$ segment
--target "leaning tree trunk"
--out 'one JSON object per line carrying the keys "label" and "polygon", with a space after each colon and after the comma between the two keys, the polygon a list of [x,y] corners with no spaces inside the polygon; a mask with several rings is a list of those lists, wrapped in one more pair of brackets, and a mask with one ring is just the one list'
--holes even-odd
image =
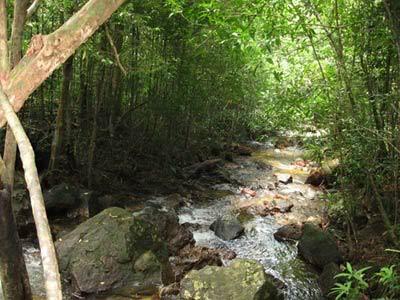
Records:
{"label": "leaning tree trunk", "polygon": [[35,162],[34,152],[29,140],[17,116],[2,89],[0,87],[0,106],[9,125],[12,130],[18,145],[25,174],[25,178],[30,196],[33,215],[35,221],[38,238],[40,246],[44,272],[47,299],[62,300],[61,284],[56,254],[48,221],[38,174]]}
{"label": "leaning tree trunk", "polygon": [[[31,204],[41,251],[47,300],[62,300],[61,284],[56,254],[48,222],[34,156],[34,152],[29,140],[16,114],[33,91],[37,89],[46,78],[51,75],[53,71],[68,59],[80,45],[86,41],[111,15],[126,0],[89,0],[81,9],[62,26],[50,35],[45,36],[39,35],[34,37],[24,58],[10,71],[0,68],[0,128],[7,122],[13,132],[19,148],[27,185],[30,194]],[[6,27],[7,23],[6,0],[0,0],[0,35],[4,40],[0,40],[0,47],[7,49],[7,32]],[[0,67],[8,59],[8,52],[3,50],[0,54]],[[15,0],[15,3],[25,3],[26,0]],[[17,235],[16,228],[10,227],[13,233]],[[9,244],[10,240],[0,241]],[[7,278],[4,284],[8,285]]]}
{"label": "leaning tree trunk", "polygon": [[[0,199],[1,213],[1,241],[5,241],[1,243],[0,258],[0,279],[3,284],[2,290],[4,299],[8,300],[21,299],[28,300],[32,298],[29,279],[23,255],[22,246],[18,234],[17,227],[12,208],[12,198],[14,178],[16,153],[16,142],[13,134],[9,127],[7,127],[4,152],[4,169],[2,169],[1,176],[4,190],[1,193]],[[22,40],[22,34],[26,17],[26,12],[29,2],[28,0],[16,0],[14,3],[14,15],[11,33],[11,45],[9,50],[6,44],[2,49],[3,68],[7,71],[15,66],[21,58]],[[2,11],[0,14],[3,20],[2,30],[5,30],[0,39],[0,40],[7,43],[7,18],[5,1],[2,1]]]}

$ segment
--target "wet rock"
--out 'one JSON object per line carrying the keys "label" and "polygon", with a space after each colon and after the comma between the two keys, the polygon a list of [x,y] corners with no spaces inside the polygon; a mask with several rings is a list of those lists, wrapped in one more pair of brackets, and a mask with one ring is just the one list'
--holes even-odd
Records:
{"label": "wet rock", "polygon": [[153,250],[166,259],[171,255],[175,255],[184,247],[189,244],[194,244],[193,234],[186,228],[179,225],[179,219],[175,212],[168,211],[168,212],[152,207],[147,207],[139,212],[133,214],[134,218],[133,224],[131,227],[131,237],[134,252],[142,248],[149,249],[149,245]]}
{"label": "wet rock", "polygon": [[211,224],[210,229],[219,237],[224,240],[231,240],[236,238],[240,236],[244,232],[244,228],[241,224],[237,218],[237,217],[232,214],[227,214],[221,217],[220,217],[215,221]]}
{"label": "wet rock", "polygon": [[191,199],[195,202],[205,202],[218,200],[235,194],[232,191],[228,190],[208,189],[207,190],[203,190],[193,191],[191,195]]}
{"label": "wet rock", "polygon": [[227,267],[208,266],[198,271],[190,271],[181,282],[181,288],[180,293],[181,299],[198,299],[219,300],[224,299],[247,300],[268,300],[283,299],[283,297],[266,274],[262,265],[255,261],[244,259],[236,259]]}
{"label": "wet rock", "polygon": [[319,285],[324,296],[327,297],[329,293],[334,286],[337,281],[335,277],[337,275],[340,273],[340,269],[338,265],[335,263],[329,263],[324,267],[322,272],[318,280]]}
{"label": "wet rock", "polygon": [[286,185],[290,183],[293,183],[293,177],[289,174],[280,173],[276,173],[275,175],[279,183],[285,184]]}
{"label": "wet rock", "polygon": [[281,227],[274,233],[274,237],[277,241],[281,242],[290,241],[296,241],[300,239],[302,235],[302,226],[297,224],[289,224]]}
{"label": "wet rock", "polygon": [[185,222],[186,223],[182,223],[181,226],[191,231],[192,232],[198,230],[202,228],[202,225],[197,223],[193,223]]}
{"label": "wet rock", "polygon": [[240,191],[240,193],[244,195],[248,195],[252,197],[254,197],[258,194],[257,193],[255,190],[248,188],[242,188]]}
{"label": "wet rock", "polygon": [[235,258],[236,254],[232,250],[218,249],[188,245],[180,251],[178,255],[170,259],[172,266],[174,274],[176,280],[179,281],[191,270],[199,270],[207,266],[222,266],[222,260],[230,260]]}
{"label": "wet rock", "polygon": [[169,209],[177,210],[182,207],[186,204],[186,199],[179,194],[175,193],[168,196],[164,199],[164,205]]}
{"label": "wet rock", "polygon": [[339,264],[343,262],[343,258],[339,251],[337,246],[332,236],[328,232],[324,231],[317,226],[309,223],[306,223],[303,228],[303,233],[298,245],[298,250],[301,257],[307,262],[321,269],[326,265],[332,262]]}
{"label": "wet rock", "polygon": [[78,207],[80,203],[79,198],[79,189],[64,183],[57,185],[46,191],[45,191],[43,195],[46,208],[47,211],[55,213],[59,213],[64,211]]}

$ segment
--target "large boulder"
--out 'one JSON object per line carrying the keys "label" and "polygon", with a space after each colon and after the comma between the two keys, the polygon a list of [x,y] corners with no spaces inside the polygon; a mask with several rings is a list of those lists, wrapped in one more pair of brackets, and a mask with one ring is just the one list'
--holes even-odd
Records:
{"label": "large boulder", "polygon": [[236,238],[240,236],[244,232],[244,228],[239,221],[235,215],[229,213],[219,217],[211,224],[210,228],[215,234],[217,236],[224,240],[231,240]]}
{"label": "large boulder", "polygon": [[[129,235],[133,220],[132,216],[128,211],[118,208],[111,208],[106,210],[78,226],[75,230],[68,234],[55,243],[60,261],[60,269],[65,276],[70,279],[74,289],[78,292],[85,293],[95,293],[105,291],[126,285],[136,280],[145,280],[146,275],[141,262],[146,259],[140,257],[146,253],[144,251],[134,259],[130,252],[131,242]],[[156,273],[160,274],[161,271],[160,262]],[[149,274],[149,278],[153,278],[157,275]],[[153,262],[150,269],[153,271]],[[156,283],[162,283],[160,279]],[[139,268],[138,272],[134,272]]]}
{"label": "large boulder", "polygon": [[339,264],[343,262],[343,258],[339,251],[335,241],[331,235],[314,224],[306,223],[303,228],[303,234],[299,242],[298,246],[298,250],[301,257],[307,262],[322,270],[326,264],[333,262]]}
{"label": "large boulder", "polygon": [[178,254],[179,250],[189,244],[194,244],[193,234],[186,228],[184,226],[180,226],[178,217],[175,212],[167,211],[150,206],[145,208],[142,210],[133,214],[134,217],[130,232],[131,242],[133,252],[142,251],[141,249],[151,249],[161,257],[166,259],[170,256]]}
{"label": "large boulder", "polygon": [[181,286],[180,293],[181,299],[200,300],[204,299],[211,300],[231,299],[240,300],[267,300],[284,299],[275,286],[270,278],[266,274],[262,265],[255,261],[246,259],[236,259],[227,267],[208,266],[200,270],[194,270],[188,273],[181,282]]}
{"label": "large boulder", "polygon": [[192,243],[193,238],[190,232],[179,225],[176,214],[149,207],[144,209],[140,212],[133,214],[124,209],[113,207],[104,210],[92,218],[81,224],[74,230],[55,243],[60,261],[60,267],[64,277],[70,280],[74,289],[78,293],[90,294],[107,291],[131,285],[148,287],[171,283],[172,270],[168,260],[169,256],[183,248],[185,243]]}
{"label": "large boulder", "polygon": [[50,189],[44,192],[43,196],[45,204],[47,210],[56,213],[75,208],[79,207],[79,189],[64,183],[54,186]]}

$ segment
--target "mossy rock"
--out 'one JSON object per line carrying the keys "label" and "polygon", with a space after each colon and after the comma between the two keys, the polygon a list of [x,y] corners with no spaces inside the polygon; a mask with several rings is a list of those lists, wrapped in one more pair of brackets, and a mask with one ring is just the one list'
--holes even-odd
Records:
{"label": "mossy rock", "polygon": [[266,274],[262,265],[253,260],[243,259],[236,259],[227,267],[208,266],[200,270],[194,270],[188,273],[181,282],[181,288],[180,293],[181,299],[188,300],[221,300],[225,299],[246,300],[274,300],[283,299],[282,295],[275,286],[270,278]]}
{"label": "mossy rock", "polygon": [[338,264],[343,263],[343,257],[339,251],[335,241],[331,235],[328,232],[324,231],[316,225],[307,223],[303,228],[303,233],[298,245],[298,250],[301,257],[307,262],[322,270],[324,266],[332,262]]}
{"label": "mossy rock", "polygon": [[[179,249],[184,241],[192,239],[192,235],[188,236],[184,235],[175,214],[162,211],[152,208],[146,208],[142,212],[133,214],[124,209],[113,207],[105,210],[80,225],[76,229],[65,236],[56,243],[57,252],[60,259],[60,267],[64,277],[72,282],[73,287],[76,291],[90,294],[108,291],[134,284],[139,287],[143,286],[148,287],[161,285],[168,282],[166,273],[170,268],[168,260],[170,249]],[[175,237],[174,244],[167,243]]]}

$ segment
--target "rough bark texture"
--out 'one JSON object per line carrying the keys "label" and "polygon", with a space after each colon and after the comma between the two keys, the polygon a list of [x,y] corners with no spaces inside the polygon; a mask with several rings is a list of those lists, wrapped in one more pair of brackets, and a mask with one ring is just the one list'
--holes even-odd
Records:
{"label": "rough bark texture", "polygon": [[[91,0],[83,7],[78,12],[56,31],[46,36],[40,35],[33,37],[28,51],[20,63],[12,70],[4,88],[4,90],[16,112],[20,110],[28,97],[50,74],[70,57],[78,47],[88,39],[111,15],[116,10],[126,1],[124,0]],[[3,113],[0,113],[0,124],[4,127],[5,121]]]}
{"label": "rough bark texture", "polygon": [[18,271],[21,266],[21,262],[19,259],[22,255],[22,250],[17,231],[16,223],[15,222],[11,205],[10,193],[6,189],[0,190],[0,241],[2,241],[0,244],[0,279],[2,283],[3,299],[8,300],[26,300],[31,299],[30,289],[26,290],[24,279]]}
{"label": "rough bark texture", "polygon": [[[7,129],[5,144],[5,156],[0,168],[2,181],[7,190],[7,196],[5,193],[1,198],[2,203],[1,217],[6,224],[2,224],[3,234],[6,234],[3,238],[1,258],[0,269],[5,271],[9,269],[8,263],[12,266],[12,275],[5,272],[1,275],[1,280],[3,284],[3,298],[11,300],[16,299],[23,299],[28,300],[32,298],[29,279],[23,255],[22,247],[19,238],[12,208],[12,197],[16,150],[16,142],[10,128]],[[7,41],[8,37],[7,32],[7,23],[6,0],[0,2],[0,9],[1,27],[0,31],[1,59],[1,84],[6,80],[9,71],[20,59],[22,44],[22,33],[24,25],[24,18],[27,1],[23,0],[16,0],[14,4],[14,18],[11,38],[12,42],[10,51],[9,52]],[[9,53],[14,60],[10,61]],[[11,252],[13,257],[9,257]]]}
{"label": "rough bark texture", "polygon": [[11,67],[14,67],[20,60],[22,56],[22,49],[21,44],[22,46],[23,33],[27,12],[29,5],[30,0],[20,0],[14,2],[14,15],[12,27],[11,42],[10,55],[10,59]]}
{"label": "rough bark texture", "polygon": [[29,140],[17,116],[2,89],[0,89],[0,106],[9,125],[12,130],[17,141],[25,174],[25,178],[30,195],[31,200],[31,204],[39,241],[44,272],[46,293],[49,300],[62,300],[61,284],[56,254],[48,222],[42,193],[40,185],[39,178],[35,162],[34,152]]}
{"label": "rough bark texture", "polygon": [[0,3],[0,57],[0,82],[3,82],[6,78],[8,71],[8,65],[9,67],[8,60],[8,55],[7,34],[7,21],[6,2],[5,0],[1,0]]}
{"label": "rough bark texture", "polygon": [[[11,46],[9,50],[10,54],[9,60],[10,62],[10,69],[12,69],[18,64],[21,59],[22,55],[22,47],[23,33],[26,20],[27,10],[30,1],[26,0],[16,0],[14,3],[14,15],[11,34]],[[4,153],[4,160],[6,167],[6,171],[3,176],[3,182],[10,188],[11,198],[13,194],[13,190],[15,167],[16,153],[17,147],[15,139],[11,129],[7,127],[5,142]]]}

